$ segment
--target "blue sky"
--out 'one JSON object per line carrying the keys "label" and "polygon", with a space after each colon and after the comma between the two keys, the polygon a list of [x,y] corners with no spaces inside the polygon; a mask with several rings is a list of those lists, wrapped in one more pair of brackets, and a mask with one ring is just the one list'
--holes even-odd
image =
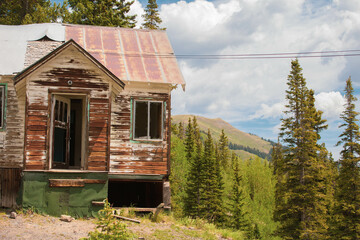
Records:
{"label": "blue sky", "polygon": [[[160,14],[176,54],[239,54],[301,52],[313,52],[360,49],[360,1],[356,0],[220,0],[213,1],[198,0],[194,1],[158,1]],[[212,118],[222,118],[241,130],[253,133],[265,138],[276,140],[285,100],[286,80],[290,70],[290,59],[210,60],[179,59],[179,64],[187,84],[185,93],[180,89],[173,92],[172,102],[173,114],[198,114]],[[359,95],[360,79],[359,57],[314,58],[299,58],[309,88],[315,89],[316,106],[324,112],[324,116],[328,121],[329,129],[323,132],[321,141],[326,143],[327,148],[334,153],[335,158],[338,158],[339,147],[334,147],[341,132],[337,127],[341,122],[339,117],[344,105],[343,92],[346,80],[351,74],[356,92]],[[147,1],[135,1],[130,12],[138,14],[138,25],[143,20],[140,18]],[[360,102],[356,103],[360,108]]]}

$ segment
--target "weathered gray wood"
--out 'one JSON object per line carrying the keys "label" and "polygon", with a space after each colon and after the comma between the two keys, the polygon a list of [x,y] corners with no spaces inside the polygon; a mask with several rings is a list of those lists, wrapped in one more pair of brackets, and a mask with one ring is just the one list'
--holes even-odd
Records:
{"label": "weathered gray wood", "polygon": [[133,222],[138,223],[139,223],[140,225],[141,221],[134,219],[129,218],[118,215],[113,214],[113,216],[119,219],[120,219]]}
{"label": "weathered gray wood", "polygon": [[[111,96],[111,87],[112,81],[103,71],[80,52],[73,47],[69,47],[64,50],[33,72],[27,82],[26,88],[27,98],[27,112],[28,110],[26,125],[27,132],[25,140],[25,150],[26,162],[25,169],[41,170],[45,170],[49,168],[50,150],[50,122],[47,117],[50,116],[50,107],[52,94],[77,94],[86,95],[89,107],[87,127],[85,129],[89,130],[83,142],[88,144],[84,147],[87,153],[84,157],[84,165],[86,170],[99,171],[108,171],[108,160],[109,156],[107,152],[109,145],[109,100]],[[41,155],[31,155],[35,152],[40,150]],[[71,81],[71,86],[67,83]]]}
{"label": "weathered gray wood", "polygon": [[97,206],[104,206],[104,202],[102,201],[92,201],[92,205]]}
{"label": "weathered gray wood", "polygon": [[[170,97],[170,92],[159,92],[155,89],[145,89],[149,87],[144,84],[142,89],[127,89],[127,88],[114,99],[111,106],[111,124],[110,159],[110,173],[129,174],[134,174],[143,175],[147,174],[158,175],[168,175],[168,151],[170,147],[168,140],[169,118],[167,105],[169,105]],[[132,105],[134,99],[144,99],[164,102],[164,117],[165,121],[164,126],[164,136],[162,140],[150,141],[133,141],[132,136]]]}
{"label": "weathered gray wood", "polygon": [[5,113],[6,117],[4,130],[0,132],[0,139],[1,143],[0,152],[0,167],[14,168],[18,168],[23,166],[23,153],[24,125],[24,111],[23,102],[18,97],[13,83],[12,76],[0,76],[0,83],[4,83],[7,84],[7,89],[6,96],[7,94]]}

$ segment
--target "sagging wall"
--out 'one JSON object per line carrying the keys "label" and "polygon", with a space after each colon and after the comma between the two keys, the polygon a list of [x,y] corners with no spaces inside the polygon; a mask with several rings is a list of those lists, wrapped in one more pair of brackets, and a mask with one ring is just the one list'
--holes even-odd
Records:
{"label": "sagging wall", "polygon": [[25,170],[44,170],[49,169],[49,159],[51,99],[51,94],[86,94],[87,100],[88,116],[86,130],[87,134],[84,140],[86,145],[86,149],[84,170],[105,171],[108,169],[108,145],[110,110],[110,99],[111,91],[109,82],[102,71],[75,48],[69,47],[48,62],[38,70],[25,78],[20,84],[25,84],[27,104],[26,113],[25,157]]}
{"label": "sagging wall", "polygon": [[24,124],[25,98],[18,98],[17,93],[15,90],[13,81],[12,76],[0,76],[0,84],[4,84],[6,86],[5,107],[5,117],[4,126],[3,130],[0,130],[0,168],[4,167],[9,168],[20,168],[23,166],[24,128]]}
{"label": "sagging wall", "polygon": [[[111,114],[111,130],[110,153],[110,165],[109,174],[125,174],[124,179],[126,174],[135,175],[161,175],[165,176],[169,173],[168,168],[170,141],[170,94],[167,92],[160,93],[155,90],[147,90],[139,91],[125,88],[125,89],[117,98],[113,100]],[[133,101],[143,99],[157,101],[164,101],[164,119],[163,140],[147,141],[134,140],[132,136],[133,106]]]}
{"label": "sagging wall", "polygon": [[[22,201],[22,208],[33,208],[40,212],[55,216],[59,216],[62,214],[70,215],[74,217],[95,216],[98,210],[102,209],[102,206],[94,205],[92,201],[103,201],[108,196],[108,184],[107,173],[88,173],[84,172],[72,173],[40,172],[23,171]],[[55,181],[59,183],[51,185],[50,181]],[[73,181],[70,185],[66,180]],[[62,184],[61,180],[65,180]]]}

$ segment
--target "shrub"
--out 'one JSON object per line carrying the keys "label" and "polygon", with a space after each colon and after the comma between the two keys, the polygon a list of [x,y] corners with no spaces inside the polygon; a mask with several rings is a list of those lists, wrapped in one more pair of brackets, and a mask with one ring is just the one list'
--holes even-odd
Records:
{"label": "shrub", "polygon": [[88,233],[89,237],[84,239],[95,240],[99,239],[106,240],[122,240],[133,239],[133,235],[127,228],[125,224],[117,220],[113,215],[114,209],[111,208],[110,204],[106,198],[104,201],[104,209],[100,210],[96,223],[97,225],[96,230]]}

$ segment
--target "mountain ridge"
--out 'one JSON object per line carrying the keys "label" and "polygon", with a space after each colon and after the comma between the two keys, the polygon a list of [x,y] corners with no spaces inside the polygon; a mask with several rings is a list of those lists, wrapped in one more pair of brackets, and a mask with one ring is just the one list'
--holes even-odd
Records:
{"label": "mountain ridge", "polygon": [[[270,142],[265,140],[260,137],[256,135],[244,132],[236,128],[229,123],[218,117],[212,119],[201,116],[195,115],[173,115],[172,118],[174,123],[182,122],[185,128],[188,122],[189,116],[191,119],[195,116],[199,125],[200,131],[207,132],[207,129],[210,129],[215,139],[218,139],[223,128],[230,143],[239,145],[245,147],[251,148],[257,150],[262,153],[269,154],[272,147]],[[256,155],[248,151],[242,150],[234,150],[238,155],[247,159]]]}

